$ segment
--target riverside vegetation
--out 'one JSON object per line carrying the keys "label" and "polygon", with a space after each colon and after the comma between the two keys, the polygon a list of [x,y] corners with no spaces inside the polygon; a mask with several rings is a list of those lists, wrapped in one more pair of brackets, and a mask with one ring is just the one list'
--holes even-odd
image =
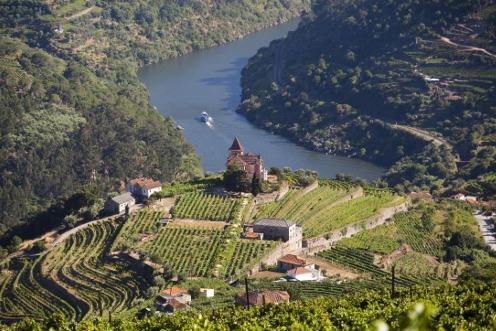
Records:
{"label": "riverside vegetation", "polygon": [[372,0],[346,1],[319,0],[313,3],[313,14],[305,17],[297,29],[283,40],[275,41],[252,57],[242,73],[243,101],[238,110],[257,125],[319,151],[363,158],[390,167],[384,179],[399,192],[424,190],[432,192],[435,196],[458,191],[491,199],[496,197],[495,175],[496,129],[496,33],[495,6],[492,1],[426,1],[394,0],[385,2]]}

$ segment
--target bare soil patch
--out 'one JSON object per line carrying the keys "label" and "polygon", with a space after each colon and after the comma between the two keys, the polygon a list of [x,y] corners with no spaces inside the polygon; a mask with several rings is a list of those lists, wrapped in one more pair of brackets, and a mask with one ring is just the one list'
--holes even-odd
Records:
{"label": "bare soil patch", "polygon": [[345,278],[354,279],[359,277],[359,274],[356,273],[341,267],[335,265],[323,260],[317,258],[313,256],[304,256],[305,260],[310,264],[315,264],[319,266],[322,274],[324,269],[326,272],[326,276],[340,275],[340,276]]}
{"label": "bare soil patch", "polygon": [[285,276],[286,274],[281,272],[271,271],[261,271],[250,277],[254,279],[275,278],[280,278]]}
{"label": "bare soil patch", "polygon": [[229,223],[217,221],[200,220],[186,219],[174,219],[172,223],[173,225],[182,226],[198,227],[215,228],[224,228]]}
{"label": "bare soil patch", "polygon": [[138,233],[137,236],[140,242],[145,242],[150,239],[153,235],[154,234],[150,233],[146,232],[147,233]]}

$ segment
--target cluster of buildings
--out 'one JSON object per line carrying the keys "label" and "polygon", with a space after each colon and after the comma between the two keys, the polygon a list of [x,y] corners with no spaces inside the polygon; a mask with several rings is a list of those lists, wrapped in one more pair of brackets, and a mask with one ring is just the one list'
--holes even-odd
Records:
{"label": "cluster of buildings", "polygon": [[301,281],[318,281],[322,278],[319,270],[316,268],[314,264],[309,264],[306,260],[299,256],[292,254],[288,254],[278,259],[277,260],[277,270],[286,272],[288,278],[292,280]]}
{"label": "cluster of buildings", "polygon": [[[155,307],[158,312],[173,314],[178,311],[190,309],[192,299],[188,291],[174,286],[173,286],[162,291],[155,299]],[[240,306],[255,305],[261,306],[270,303],[289,303],[290,299],[290,296],[287,291],[271,290],[265,291],[250,291],[247,293],[242,293],[235,295],[235,303]],[[201,289],[202,296],[214,297],[214,289]]]}
{"label": "cluster of buildings", "polygon": [[117,196],[109,199],[105,202],[104,207],[104,212],[111,214],[116,214],[123,213],[126,209],[131,207],[136,204],[137,201],[141,201],[145,199],[149,199],[154,193],[159,193],[162,189],[162,185],[159,181],[155,181],[150,178],[137,178],[126,183],[126,193]]}
{"label": "cluster of buildings", "polygon": [[[155,298],[154,304],[157,312],[173,314],[178,311],[190,309],[192,298],[190,293],[186,290],[175,286],[172,286],[161,291]],[[270,290],[272,291],[249,291],[248,294],[244,293],[237,294],[234,298],[237,305],[264,305],[270,303],[276,303],[289,302],[290,298],[289,294],[285,291]],[[201,288],[200,291],[200,296],[209,298],[214,297],[214,289]]]}
{"label": "cluster of buildings", "polygon": [[249,153],[244,153],[244,148],[236,136],[230,148],[228,149],[229,155],[226,162],[226,168],[235,165],[247,172],[249,176],[255,175],[256,178],[263,181],[267,181],[268,174],[263,164],[263,160],[260,155]]}

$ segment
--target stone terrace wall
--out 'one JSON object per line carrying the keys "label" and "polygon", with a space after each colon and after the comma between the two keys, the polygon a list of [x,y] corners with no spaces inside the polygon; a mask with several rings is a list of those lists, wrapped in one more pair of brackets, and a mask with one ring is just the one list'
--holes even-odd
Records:
{"label": "stone terrace wall", "polygon": [[292,242],[288,241],[289,242],[280,243],[279,245],[266,255],[249,270],[247,272],[248,275],[252,275],[260,271],[262,264],[270,265],[274,265],[277,263],[277,259],[287,254],[299,254],[299,250],[294,252],[294,246]]}
{"label": "stone terrace wall", "polygon": [[408,200],[401,205],[393,207],[382,208],[379,213],[366,219],[360,220],[346,226],[331,231],[321,235],[303,240],[303,245],[302,254],[314,254],[327,249],[343,238],[348,238],[360,231],[373,228],[383,224],[395,214],[399,212],[407,211],[412,201]]}

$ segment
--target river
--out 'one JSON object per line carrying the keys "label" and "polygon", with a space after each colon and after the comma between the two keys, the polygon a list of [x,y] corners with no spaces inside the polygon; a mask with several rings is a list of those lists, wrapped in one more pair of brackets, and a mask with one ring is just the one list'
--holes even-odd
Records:
{"label": "river", "polygon": [[[235,112],[240,100],[241,89],[240,82],[240,72],[250,57],[254,55],[259,48],[269,45],[270,41],[281,38],[297,27],[298,20],[293,20],[286,23],[251,34],[235,42],[147,66],[138,72],[139,78],[150,90],[150,103],[155,106],[163,116],[171,116],[183,130],[186,140],[192,144],[200,158],[204,171],[217,172],[224,169],[229,147],[236,135],[247,152],[261,154],[266,168],[277,166],[281,168],[288,167],[294,170],[302,168],[316,170],[321,177],[334,178],[337,173],[349,174],[370,180],[383,175],[384,169],[364,161],[350,158],[326,155],[308,150],[280,136],[274,135],[250,124],[245,117]],[[204,110],[212,117],[212,123],[206,124],[200,121],[200,115]]]}

